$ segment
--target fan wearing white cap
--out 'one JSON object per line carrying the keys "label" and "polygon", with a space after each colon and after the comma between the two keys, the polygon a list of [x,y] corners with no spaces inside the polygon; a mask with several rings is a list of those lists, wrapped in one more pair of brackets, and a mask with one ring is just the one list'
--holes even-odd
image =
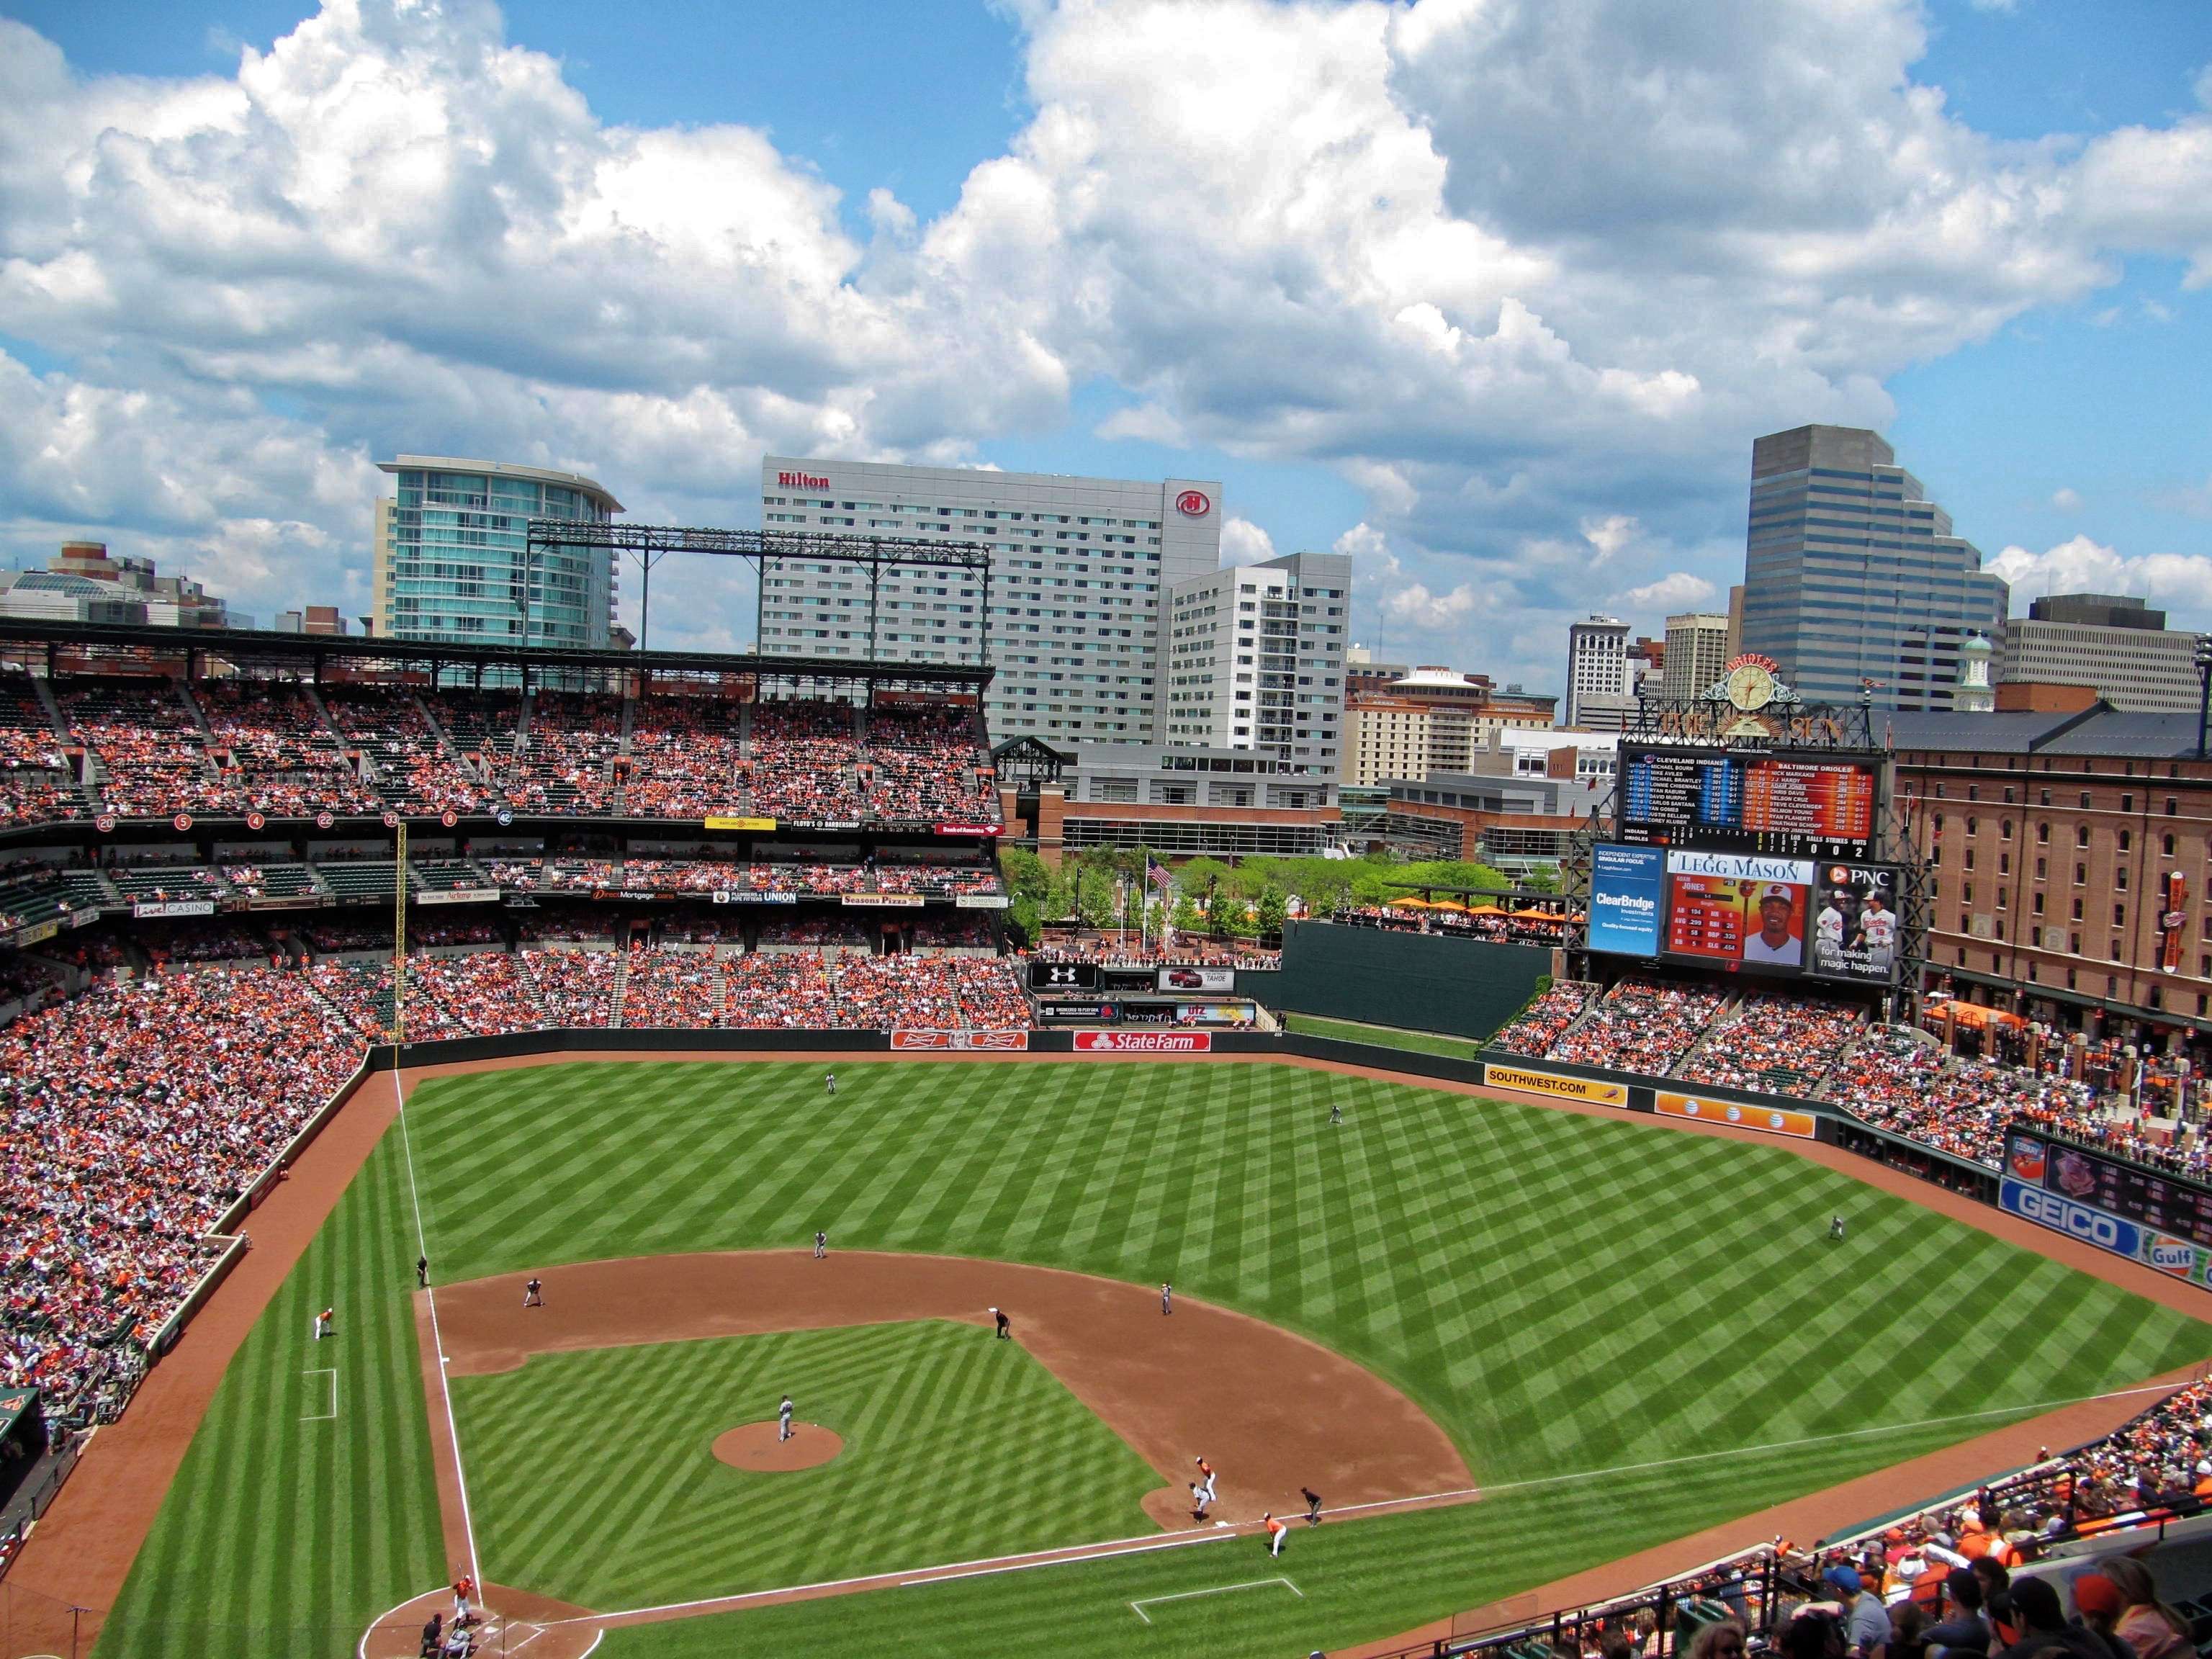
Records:
{"label": "fan wearing white cap", "polygon": [[1759,930],[1745,938],[1741,952],[1744,961],[1796,966],[1800,960],[1802,942],[1790,931],[1796,909],[1796,895],[1793,888],[1778,883],[1764,884],[1757,890]]}

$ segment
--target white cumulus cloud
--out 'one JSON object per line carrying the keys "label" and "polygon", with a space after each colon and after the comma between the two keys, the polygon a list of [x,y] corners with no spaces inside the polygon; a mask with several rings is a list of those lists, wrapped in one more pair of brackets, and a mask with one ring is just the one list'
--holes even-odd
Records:
{"label": "white cumulus cloud", "polygon": [[2197,611],[2212,611],[2212,556],[2164,553],[2128,556],[2082,534],[2039,552],[2010,544],[1984,565],[2011,585],[2014,610],[2021,609],[2028,599],[2057,592],[2094,592],[2148,598],[2153,603]]}

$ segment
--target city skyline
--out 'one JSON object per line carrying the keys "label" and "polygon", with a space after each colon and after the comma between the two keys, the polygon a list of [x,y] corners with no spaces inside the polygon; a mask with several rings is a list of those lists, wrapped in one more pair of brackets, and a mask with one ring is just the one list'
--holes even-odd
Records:
{"label": "city skyline", "polygon": [[[1245,563],[1306,549],[1353,559],[1353,637],[1395,660],[1451,660],[1553,690],[1567,623],[1596,608],[1654,634],[1667,614],[1717,608],[1741,572],[1750,440],[1809,421],[1882,432],[2014,592],[2112,591],[2145,597],[2184,628],[2212,627],[2210,394],[2186,370],[2211,340],[2212,18],[2183,7],[2133,12],[2125,29],[2068,0],[1723,6],[1632,29],[1610,7],[1147,5],[1131,0],[929,9],[922,19],[831,4],[794,41],[648,9],[620,28],[581,5],[198,3],[85,8],[6,0],[14,157],[0,180],[0,400],[15,437],[0,449],[0,558],[34,565],[76,536],[195,576],[255,615],[320,601],[367,611],[375,459],[398,451],[490,456],[601,478],[639,520],[751,524],[766,453],[1100,476],[1220,478],[1224,555]],[[754,637],[747,585],[702,568],[670,573],[667,643],[728,647]]]}

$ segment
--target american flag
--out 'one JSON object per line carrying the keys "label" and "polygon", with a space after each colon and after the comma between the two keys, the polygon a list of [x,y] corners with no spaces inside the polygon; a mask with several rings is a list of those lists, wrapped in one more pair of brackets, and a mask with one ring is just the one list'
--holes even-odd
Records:
{"label": "american flag", "polygon": [[1172,888],[1172,878],[1167,868],[1147,854],[1146,859],[1146,875],[1149,881],[1164,893],[1170,891]]}

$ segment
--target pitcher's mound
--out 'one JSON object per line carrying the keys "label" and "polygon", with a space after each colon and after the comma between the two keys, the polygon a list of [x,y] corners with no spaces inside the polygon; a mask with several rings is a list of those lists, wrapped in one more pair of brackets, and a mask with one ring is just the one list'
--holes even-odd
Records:
{"label": "pitcher's mound", "polygon": [[794,1423],[792,1439],[779,1441],[779,1424],[774,1420],[750,1424],[729,1430],[716,1438],[712,1450],[718,1460],[739,1469],[757,1472],[789,1472],[814,1468],[829,1462],[842,1452],[843,1443],[836,1433],[812,1423]]}

